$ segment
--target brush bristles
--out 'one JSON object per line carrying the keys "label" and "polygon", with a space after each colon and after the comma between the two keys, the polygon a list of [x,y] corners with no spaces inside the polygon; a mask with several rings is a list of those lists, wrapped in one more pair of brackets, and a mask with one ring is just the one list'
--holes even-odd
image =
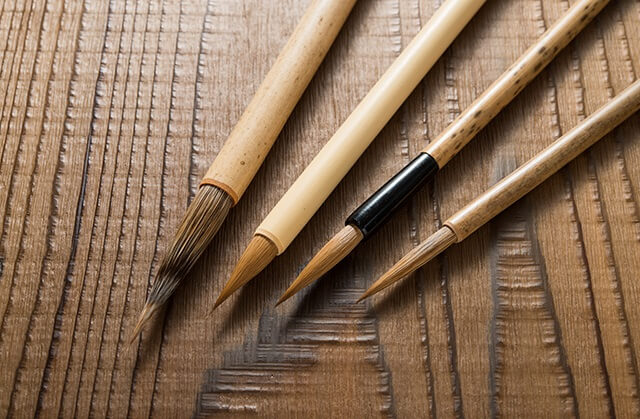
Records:
{"label": "brush bristles", "polygon": [[325,245],[312,259],[280,298],[276,304],[276,306],[285,301],[302,289],[321,277],[335,266],[342,260],[362,241],[364,236],[359,229],[351,225],[347,225],[331,239]]}
{"label": "brush bristles", "polygon": [[234,292],[249,281],[263,270],[277,255],[277,248],[273,242],[264,236],[257,234],[252,239],[239,260],[231,276],[214,305],[213,309],[217,308],[224,301]]}
{"label": "brush bristles", "polygon": [[388,287],[397,281],[409,275],[420,267],[427,263],[451,245],[457,241],[455,233],[450,228],[445,226],[440,229],[408,253],[374,283],[358,300],[358,302]]}
{"label": "brush bristles", "polygon": [[155,311],[166,302],[203,253],[221,226],[233,204],[231,197],[217,186],[203,185],[199,189],[188,208],[186,213],[170,247],[161,263],[136,329],[139,334],[142,327],[152,316]]}

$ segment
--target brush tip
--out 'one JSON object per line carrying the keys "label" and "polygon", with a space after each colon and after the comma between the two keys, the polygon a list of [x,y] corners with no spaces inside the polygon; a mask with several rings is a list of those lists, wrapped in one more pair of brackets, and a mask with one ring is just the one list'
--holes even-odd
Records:
{"label": "brush tip", "polygon": [[285,292],[276,305],[276,306],[283,302],[304,288],[320,278],[346,257],[363,239],[363,233],[357,228],[351,225],[347,225],[326,243],[304,268],[302,271]]}
{"label": "brush tip", "polygon": [[360,297],[359,302],[366,298],[383,290],[401,279],[405,278],[439,254],[456,241],[456,235],[449,227],[445,226],[437,231],[428,238],[413,249],[402,258],[386,272]]}
{"label": "brush tip", "polygon": [[146,303],[140,315],[129,342],[130,345],[134,343],[135,341],[140,335],[144,326],[146,325],[158,308],[157,304],[151,303]]}
{"label": "brush tip", "polygon": [[212,310],[214,310],[222,304],[226,299],[226,297],[222,295],[220,295],[215,302],[213,306]]}
{"label": "brush tip", "polygon": [[274,308],[275,307],[277,307],[284,302],[290,298],[293,294],[294,293],[291,293],[285,292],[278,300],[275,304]]}
{"label": "brush tip", "polygon": [[230,278],[224,287],[213,308],[214,309],[220,305],[238,289],[247,283],[257,275],[276,257],[278,250],[275,244],[268,238],[257,233],[252,239],[240,258]]}
{"label": "brush tip", "polygon": [[368,298],[377,292],[377,290],[376,286],[377,282],[376,282],[368,289],[357,299],[356,304],[359,303]]}

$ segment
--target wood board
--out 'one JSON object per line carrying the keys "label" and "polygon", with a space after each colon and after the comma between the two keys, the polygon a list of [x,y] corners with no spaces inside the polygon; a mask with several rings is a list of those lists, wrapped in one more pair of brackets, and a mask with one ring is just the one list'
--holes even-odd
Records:
{"label": "wood board", "polygon": [[360,0],[255,180],[188,281],[142,341],[129,348],[128,338],[166,246],[201,178],[306,7],[308,0],[79,1],[3,0],[0,9],[0,360],[0,412],[8,416],[205,416],[209,415],[316,416],[635,416],[639,415],[640,263],[640,116],[635,116],[503,214],[400,285],[365,304],[353,305],[356,296],[405,252],[437,229],[443,219],[558,137],[637,78],[640,67],[640,2],[615,0],[544,72],[387,225],[315,286],[276,310],[272,305],[315,252],[340,228],[352,209],[406,163],[514,61],[572,3],[565,0],[489,0],[420,85],[285,254],[210,317],[208,312],[255,228],[371,86],[440,4],[437,0]]}

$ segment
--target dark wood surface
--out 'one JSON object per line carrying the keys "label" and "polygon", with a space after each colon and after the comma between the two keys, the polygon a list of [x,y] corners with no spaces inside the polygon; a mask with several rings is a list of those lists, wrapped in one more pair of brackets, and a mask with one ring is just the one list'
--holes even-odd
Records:
{"label": "dark wood surface", "polygon": [[563,0],[489,0],[408,100],[288,250],[212,316],[209,311],[256,226],[440,3],[436,0],[360,0],[244,198],[232,212],[216,240],[166,311],[133,347],[127,342],[160,258],[202,176],[308,4],[308,0],[263,1],[257,0],[85,0],[2,0],[0,6],[0,326],[0,413],[9,416],[185,417],[210,414],[317,417],[532,416],[630,417],[640,415],[640,289],[640,118],[638,114],[493,221],[398,286],[363,304],[352,304],[358,295],[406,251],[435,231],[440,222],[555,139],[636,79],[640,66],[640,3],[634,0],[614,0],[552,64],[381,231],[313,287],[274,310],[273,304],[310,258],[338,229],[353,208],[412,158],[565,11],[571,2]]}

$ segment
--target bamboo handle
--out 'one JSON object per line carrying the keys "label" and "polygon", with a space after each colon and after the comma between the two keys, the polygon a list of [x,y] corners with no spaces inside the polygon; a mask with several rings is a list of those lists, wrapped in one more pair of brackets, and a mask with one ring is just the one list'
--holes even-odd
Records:
{"label": "bamboo handle", "polygon": [[437,11],[394,62],[322,149],[261,224],[255,232],[269,238],[278,247],[278,254],[282,253],[301,230],[412,91],[485,1],[486,0],[447,0]]}
{"label": "bamboo handle", "polygon": [[240,199],[261,165],[294,108],[326,54],[355,3],[357,0],[313,0],[246,109],[207,172],[201,184],[209,184],[219,187],[228,193],[236,204]]}
{"label": "bamboo handle", "polygon": [[445,225],[452,229],[456,236],[457,242],[461,241],[503,210],[515,202],[589,147],[640,108],[640,80],[635,82],[621,93],[566,134],[557,140],[544,150],[455,214],[446,221]]}
{"label": "bamboo handle", "polygon": [[518,94],[601,10],[610,0],[581,0],[573,6],[554,24],[504,73],[468,108],[461,114],[431,143],[423,150],[436,160],[440,169],[446,164]]}

